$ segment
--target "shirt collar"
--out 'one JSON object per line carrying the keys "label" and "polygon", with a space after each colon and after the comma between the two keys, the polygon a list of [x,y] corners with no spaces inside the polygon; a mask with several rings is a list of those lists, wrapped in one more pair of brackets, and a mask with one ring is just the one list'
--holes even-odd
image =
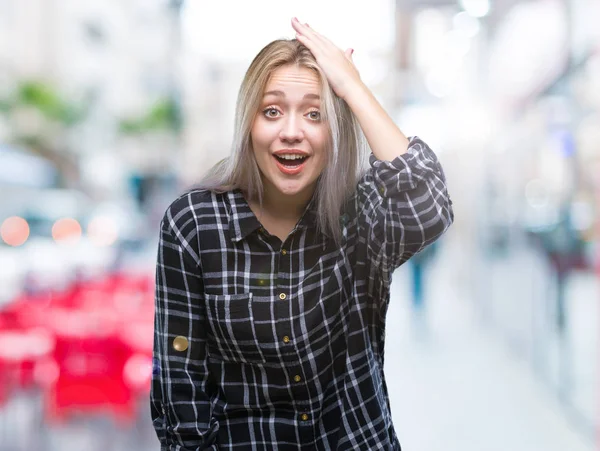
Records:
{"label": "shirt collar", "polygon": [[[231,241],[238,242],[245,238],[253,232],[262,226],[251,209],[241,190],[236,189],[227,192],[227,197],[229,204],[229,229]],[[298,228],[304,228],[317,227],[317,207],[316,196],[313,196],[306,208],[298,223]]]}
{"label": "shirt collar", "polygon": [[229,203],[229,231],[232,241],[238,242],[262,226],[252,211],[243,194],[239,189],[226,192]]}
{"label": "shirt collar", "polygon": [[313,195],[298,223],[298,228],[308,228],[312,227],[316,228],[318,223],[317,218],[318,218],[317,211],[317,204],[316,197],[317,196]]}

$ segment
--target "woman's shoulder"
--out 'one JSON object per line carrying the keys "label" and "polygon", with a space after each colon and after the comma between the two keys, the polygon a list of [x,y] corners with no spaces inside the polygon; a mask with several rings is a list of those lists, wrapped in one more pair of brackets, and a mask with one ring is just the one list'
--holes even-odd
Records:
{"label": "woman's shoulder", "polygon": [[226,193],[219,193],[204,188],[190,187],[170,202],[164,213],[162,220],[162,227],[168,227],[172,229],[176,229],[180,231],[193,225],[197,228],[199,218],[209,216],[214,216],[215,210],[220,210],[226,200]]}

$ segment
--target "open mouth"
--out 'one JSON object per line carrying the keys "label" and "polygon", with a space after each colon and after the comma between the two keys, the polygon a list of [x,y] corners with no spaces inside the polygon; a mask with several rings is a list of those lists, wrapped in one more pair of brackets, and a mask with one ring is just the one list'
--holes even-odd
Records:
{"label": "open mouth", "polygon": [[307,161],[311,157],[307,156],[292,155],[294,156],[285,155],[281,156],[273,155],[275,159],[276,164],[279,170],[284,174],[290,176],[294,176],[300,174],[305,166]]}
{"label": "open mouth", "polygon": [[286,158],[275,155],[276,160],[282,165],[286,167],[295,168],[300,166],[309,158],[307,157],[294,157],[293,159],[289,158]]}

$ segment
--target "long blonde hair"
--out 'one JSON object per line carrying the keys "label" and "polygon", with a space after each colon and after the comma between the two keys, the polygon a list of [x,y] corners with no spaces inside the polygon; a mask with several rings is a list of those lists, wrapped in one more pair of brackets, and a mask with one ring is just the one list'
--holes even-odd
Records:
{"label": "long blonde hair", "polygon": [[261,50],[251,63],[241,84],[236,105],[234,132],[231,155],[215,165],[195,187],[220,193],[239,189],[251,199],[257,199],[262,206],[263,186],[260,171],[253,152],[250,134],[255,116],[259,110],[265,88],[273,72],[280,67],[292,64],[315,71],[321,82],[321,113],[323,119],[329,128],[330,138],[327,150],[328,162],[317,181],[315,196],[319,230],[326,232],[339,244],[341,240],[340,213],[343,205],[355,191],[358,180],[365,172],[368,162],[368,148],[362,132],[355,117],[346,102],[337,96],[333,91],[311,52],[296,39],[290,40],[280,39],[270,43]]}

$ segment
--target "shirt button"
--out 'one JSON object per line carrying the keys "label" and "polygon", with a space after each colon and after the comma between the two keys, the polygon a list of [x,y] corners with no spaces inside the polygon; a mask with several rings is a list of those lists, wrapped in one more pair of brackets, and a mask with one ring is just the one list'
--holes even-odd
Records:
{"label": "shirt button", "polygon": [[304,412],[301,416],[301,418],[303,421],[307,421],[309,418],[309,416],[305,413]]}
{"label": "shirt button", "polygon": [[182,336],[178,336],[174,338],[173,343],[173,348],[177,351],[182,352],[187,350],[189,345],[188,339]]}
{"label": "shirt button", "polygon": [[294,377],[294,381],[296,382],[300,382],[301,381],[301,377],[299,375],[295,375]]}
{"label": "shirt button", "polygon": [[281,251],[282,255],[286,255],[287,254],[287,250],[286,249],[282,249]]}
{"label": "shirt button", "polygon": [[286,299],[286,295],[285,293],[281,293],[279,296],[281,300],[285,300]]}
{"label": "shirt button", "polygon": [[290,342],[290,338],[288,336],[284,336],[283,339],[284,343],[288,343]]}

